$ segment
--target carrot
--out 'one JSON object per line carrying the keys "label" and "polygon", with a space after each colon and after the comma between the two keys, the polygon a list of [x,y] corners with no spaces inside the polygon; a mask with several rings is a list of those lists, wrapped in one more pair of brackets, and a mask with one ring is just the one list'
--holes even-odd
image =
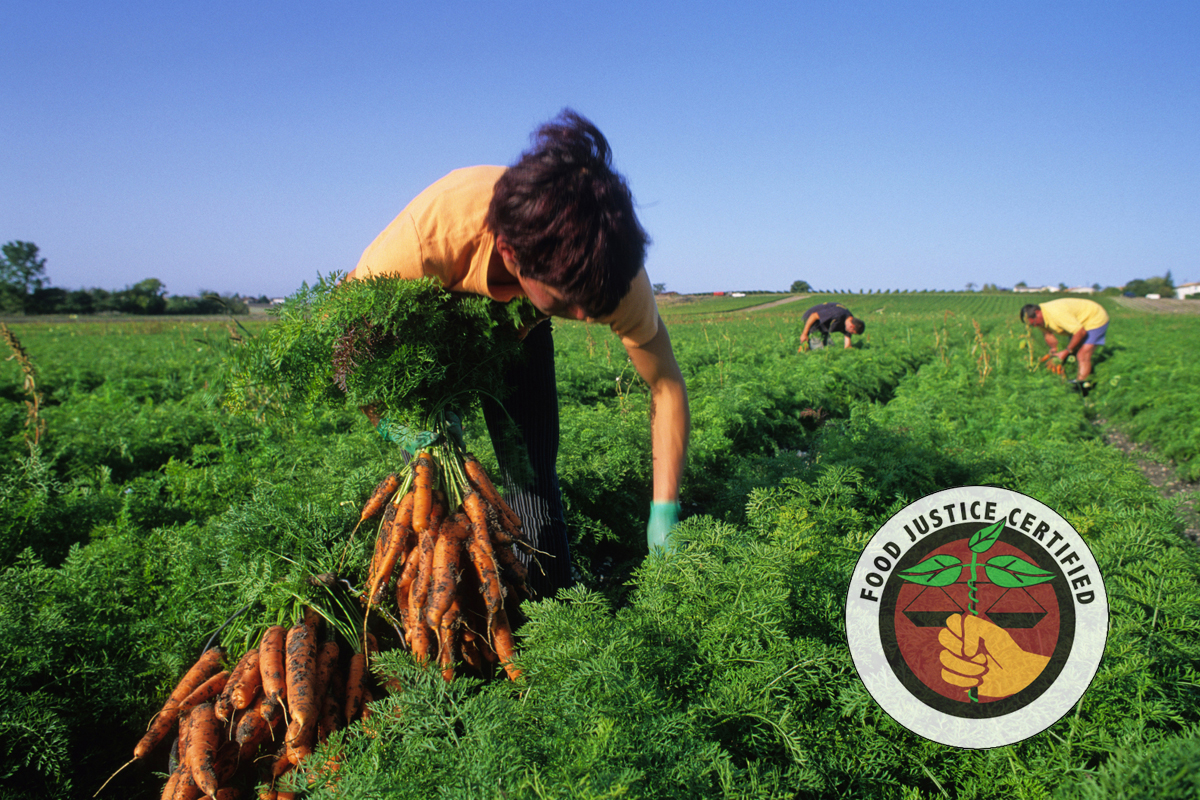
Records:
{"label": "carrot", "polygon": [[378,604],[382,598],[382,592],[390,579],[396,563],[408,541],[414,514],[415,499],[414,494],[410,492],[403,499],[396,514],[387,548],[381,557],[378,569],[368,587],[368,594],[371,604]]}
{"label": "carrot", "polygon": [[237,726],[235,740],[240,747],[240,760],[249,759],[260,745],[272,736],[273,730],[282,720],[282,707],[261,695],[254,707],[247,710]]}
{"label": "carrot", "polygon": [[272,625],[264,632],[259,649],[259,664],[264,694],[272,701],[282,703],[286,698],[286,683],[284,649],[287,629],[281,625]]}
{"label": "carrot", "polygon": [[432,498],[433,487],[436,477],[436,468],[433,460],[427,452],[422,452],[416,459],[414,483],[413,529],[419,534],[423,533],[429,528],[429,517],[432,504]]}
{"label": "carrot", "polygon": [[330,735],[339,729],[339,706],[338,699],[332,694],[327,694],[323,699],[323,709],[318,725],[318,742],[324,743]]}
{"label": "carrot", "polygon": [[482,676],[484,673],[484,669],[479,650],[475,640],[467,641],[464,634],[462,643],[460,649],[460,654],[463,662]]}
{"label": "carrot", "polygon": [[467,537],[469,532],[465,517],[460,513],[442,527],[434,548],[431,564],[430,587],[425,606],[425,620],[431,630],[438,630],[442,617],[451,606],[455,593],[463,540]]}
{"label": "carrot", "polygon": [[[318,699],[315,685],[316,675],[316,633],[314,627],[301,621],[288,630],[286,637],[286,694],[295,734],[299,735],[300,731],[315,726],[319,710]],[[293,729],[289,727],[288,741],[293,738]]]}
{"label": "carrot", "polygon": [[496,654],[511,680],[516,681],[521,677],[521,671],[512,664],[512,659],[514,648],[511,629],[505,612],[502,608],[494,617],[492,628],[492,636]]}
{"label": "carrot", "polygon": [[419,547],[415,547],[409,552],[405,561],[404,568],[400,576],[397,580],[397,592],[403,589],[407,589],[414,579],[419,565],[420,551]]}
{"label": "carrot", "polygon": [[454,677],[454,666],[458,659],[456,653],[458,621],[460,616],[460,610],[457,600],[453,600],[446,611],[440,615],[438,628],[439,640],[438,658],[443,678],[447,682],[451,682]]}
{"label": "carrot", "polygon": [[390,545],[394,525],[397,513],[397,505],[389,503],[383,517],[371,562],[368,571],[367,586],[374,586],[381,564]]}
{"label": "carrot", "polygon": [[243,654],[231,672],[224,688],[217,699],[215,709],[218,719],[227,723],[236,709],[233,699],[233,691],[240,683],[245,672],[253,663],[253,668],[257,671],[257,649],[252,649]]}
{"label": "carrot", "polygon": [[409,605],[410,621],[415,624],[423,619],[424,607],[427,599],[430,581],[432,564],[435,547],[435,529],[430,528],[419,534],[417,546],[420,550],[418,563],[415,576],[409,590]]}
{"label": "carrot", "polygon": [[178,714],[181,716],[185,715],[197,706],[214,698],[225,688],[230,675],[229,671],[223,671],[212,676],[186,697],[178,706]]}
{"label": "carrot", "polygon": [[316,737],[316,720],[310,725],[302,725],[294,718],[288,729],[286,739],[286,751],[289,759],[294,764],[298,765],[300,761],[312,754]]}
{"label": "carrot", "polygon": [[161,742],[177,720],[179,703],[214,674],[220,671],[220,661],[224,654],[224,648],[214,647],[206,651],[188,671],[176,686],[144,737],[135,747],[134,760],[145,756]]}
{"label": "carrot", "polygon": [[482,495],[484,500],[496,510],[506,531],[516,539],[524,539],[521,521],[519,517],[503,499],[492,482],[481,464],[474,455],[468,453],[465,457],[464,465],[468,478],[475,489]]}
{"label": "carrot", "polygon": [[181,774],[183,768],[181,764],[177,764],[175,769],[171,773],[161,795],[161,800],[173,800],[176,788],[179,782]]}
{"label": "carrot", "polygon": [[487,620],[493,619],[504,600],[504,595],[502,590],[491,543],[487,538],[487,524],[484,514],[484,504],[476,492],[468,492],[467,497],[463,497],[462,505],[470,520],[470,539],[468,543],[468,552],[475,567],[475,572],[479,577],[479,587],[487,607]]}
{"label": "carrot", "polygon": [[511,546],[503,545],[493,548],[493,553],[504,577],[515,586],[521,595],[528,599],[532,599],[532,592],[528,586],[528,567],[516,557]]}
{"label": "carrot", "polygon": [[378,514],[385,504],[395,493],[400,485],[400,476],[394,473],[384,478],[375,488],[364,506],[360,515],[359,524]]}
{"label": "carrot", "polygon": [[190,773],[185,767],[181,773],[180,778],[176,785],[175,791],[172,800],[198,800],[198,798],[203,797],[203,792],[196,783]]}
{"label": "carrot", "polygon": [[315,691],[319,708],[323,699],[329,692],[331,679],[336,669],[340,651],[336,642],[331,641],[323,643],[317,654],[317,665]]}
{"label": "carrot", "polygon": [[229,692],[234,708],[238,710],[249,708],[254,701],[262,685],[262,675],[260,669],[260,650],[256,648],[247,652],[244,657],[245,667],[239,680],[232,687]]}
{"label": "carrot", "polygon": [[214,707],[210,701],[196,707],[189,715],[190,720],[186,758],[193,780],[205,795],[213,798],[218,788],[218,780],[216,768],[216,761],[222,730],[221,722],[216,719]]}
{"label": "carrot", "polygon": [[363,709],[363,698],[366,687],[366,654],[360,652],[353,655],[350,661],[346,690],[345,713],[345,719],[348,724],[358,717]]}

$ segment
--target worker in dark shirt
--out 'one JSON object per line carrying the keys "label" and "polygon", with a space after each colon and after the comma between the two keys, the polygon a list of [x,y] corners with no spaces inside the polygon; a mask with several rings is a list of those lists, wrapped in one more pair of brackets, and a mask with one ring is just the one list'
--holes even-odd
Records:
{"label": "worker in dark shirt", "polygon": [[[819,349],[828,345],[830,333],[839,332],[844,334],[844,348],[851,348],[851,335],[861,335],[865,329],[865,324],[861,319],[854,317],[848,309],[837,303],[824,303],[809,308],[803,315],[803,327],[799,352],[811,349]],[[821,335],[820,342],[810,342],[810,334],[815,331]]]}

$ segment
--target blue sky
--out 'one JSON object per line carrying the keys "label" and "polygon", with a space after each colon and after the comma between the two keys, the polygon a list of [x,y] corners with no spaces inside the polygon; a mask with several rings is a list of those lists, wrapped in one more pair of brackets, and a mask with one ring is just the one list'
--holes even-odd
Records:
{"label": "blue sky", "polygon": [[968,2],[518,3],[192,2],[3,2],[5,54],[0,74],[0,238],[39,244],[54,286],[118,288],[155,276],[175,295],[207,290],[281,296],[321,274],[352,268],[363,249],[415,193],[453,168],[479,163],[510,164],[528,144],[532,129],[568,105],[593,120],[608,137],[653,241],[647,265],[652,280],[682,292],[740,289],[786,290],[797,278],[827,289],[963,289],[967,283],[1119,284],[1170,270],[1177,283],[1200,279],[1200,4],[1193,2]]}

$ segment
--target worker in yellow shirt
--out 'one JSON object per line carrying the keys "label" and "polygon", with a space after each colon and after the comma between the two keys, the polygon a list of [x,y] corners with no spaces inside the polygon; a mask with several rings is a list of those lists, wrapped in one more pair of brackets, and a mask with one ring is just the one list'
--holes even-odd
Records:
{"label": "worker in yellow shirt", "polygon": [[[1027,304],[1021,309],[1020,316],[1025,323],[1041,328],[1044,338],[1052,353],[1065,362],[1069,356],[1074,355],[1078,363],[1078,375],[1071,382],[1074,387],[1081,387],[1092,372],[1093,355],[1097,347],[1104,344],[1109,318],[1103,307],[1094,301],[1082,298],[1062,298],[1039,304]],[[1057,334],[1068,334],[1070,338],[1066,346],[1060,350]]]}
{"label": "worker in yellow shirt", "polygon": [[452,171],[419,194],[370,244],[347,279],[436,277],[451,292],[480,295],[505,303],[526,296],[544,317],[524,336],[525,360],[508,375],[511,392],[502,402],[487,397],[483,404],[485,421],[494,438],[500,438],[506,419],[517,423],[533,472],[532,482],[517,479],[522,471],[502,449],[497,454],[507,501],[520,517],[535,549],[545,555],[534,565],[530,557],[530,586],[541,596],[550,597],[573,582],[566,522],[556,465],[559,443],[559,419],[550,317],[607,325],[620,340],[632,364],[649,388],[653,494],[646,536],[649,549],[662,548],[680,515],[679,495],[690,429],[690,415],[684,378],[658,310],[644,262],[649,238],[636,217],[632,195],[623,177],[613,168],[609,143],[594,124],[568,108],[535,132],[533,146],[511,166],[477,165]]}

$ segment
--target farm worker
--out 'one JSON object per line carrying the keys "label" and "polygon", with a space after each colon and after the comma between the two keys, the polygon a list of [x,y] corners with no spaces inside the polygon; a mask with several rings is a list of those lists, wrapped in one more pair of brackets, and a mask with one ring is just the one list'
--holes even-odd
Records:
{"label": "farm worker", "polygon": [[592,123],[568,108],[534,132],[533,145],[512,167],[478,166],[455,170],[421,192],[367,247],[348,280],[382,276],[410,278],[437,277],[449,291],[483,295],[503,303],[526,296],[542,315],[523,339],[527,357],[509,378],[512,391],[502,404],[485,400],[485,420],[494,442],[501,435],[507,412],[520,428],[534,474],[531,484],[519,485],[517,466],[497,447],[507,500],[520,517],[534,547],[546,553],[536,560],[545,574],[531,567],[531,588],[546,597],[572,582],[565,517],[556,468],[560,429],[550,316],[607,325],[618,336],[634,366],[650,388],[653,489],[647,537],[650,548],[665,546],[667,533],[679,518],[679,492],[690,429],[690,415],[684,379],[656,305],[644,261],[649,238],[635,215],[632,195],[623,177],[612,168],[610,144]]}
{"label": "farm worker", "polygon": [[[1020,314],[1022,320],[1028,324],[1041,328],[1047,345],[1060,361],[1065,361],[1068,356],[1075,355],[1078,363],[1078,377],[1070,382],[1075,386],[1083,384],[1092,371],[1092,357],[1097,346],[1104,344],[1109,318],[1103,307],[1094,301],[1082,298],[1061,298],[1038,304],[1028,304],[1022,307]],[[1065,348],[1060,349],[1056,334],[1070,334],[1070,339]]]}
{"label": "farm worker", "polygon": [[[861,335],[865,329],[865,323],[852,315],[848,309],[837,303],[824,303],[812,307],[805,311],[803,316],[804,324],[800,339],[801,343],[798,353],[809,349],[818,349],[828,346],[830,333],[839,332],[844,333],[844,349],[851,348],[851,335]],[[814,344],[810,346],[810,334],[814,329],[821,334],[821,341],[819,345]]]}

